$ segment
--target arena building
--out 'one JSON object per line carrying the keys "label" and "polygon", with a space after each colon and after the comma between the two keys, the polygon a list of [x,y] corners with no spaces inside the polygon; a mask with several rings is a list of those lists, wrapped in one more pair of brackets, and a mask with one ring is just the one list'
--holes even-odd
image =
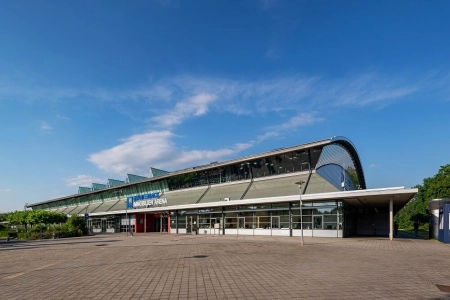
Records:
{"label": "arena building", "polygon": [[374,189],[366,189],[366,183],[360,158],[353,144],[345,137],[334,137],[306,144],[284,148],[223,162],[217,162],[172,172],[151,168],[149,177],[128,174],[125,181],[109,179],[107,184],[93,183],[91,187],[80,187],[78,194],[28,205],[33,210],[43,209],[71,215],[84,215],[92,233],[142,232],[161,232],[173,234],[187,234],[195,232],[199,234],[297,236],[328,237],[346,237],[358,235],[392,236],[393,226],[392,216],[416,194],[418,190],[401,187]]}

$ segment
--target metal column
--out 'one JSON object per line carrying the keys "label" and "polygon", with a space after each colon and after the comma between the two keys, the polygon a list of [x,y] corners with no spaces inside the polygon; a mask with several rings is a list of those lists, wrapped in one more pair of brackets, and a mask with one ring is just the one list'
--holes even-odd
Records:
{"label": "metal column", "polygon": [[394,199],[390,198],[389,207],[389,238],[392,242],[393,238],[393,200]]}

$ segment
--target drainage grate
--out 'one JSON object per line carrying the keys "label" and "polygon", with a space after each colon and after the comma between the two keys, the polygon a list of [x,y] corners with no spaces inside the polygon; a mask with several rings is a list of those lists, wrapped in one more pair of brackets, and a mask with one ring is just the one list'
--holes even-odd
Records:
{"label": "drainage grate", "polygon": [[193,258],[205,258],[209,256],[206,255],[194,255]]}
{"label": "drainage grate", "polygon": [[94,246],[102,247],[103,246],[107,246],[107,244],[97,244]]}
{"label": "drainage grate", "polygon": [[442,292],[450,293],[450,286],[446,285],[435,284],[438,289]]}

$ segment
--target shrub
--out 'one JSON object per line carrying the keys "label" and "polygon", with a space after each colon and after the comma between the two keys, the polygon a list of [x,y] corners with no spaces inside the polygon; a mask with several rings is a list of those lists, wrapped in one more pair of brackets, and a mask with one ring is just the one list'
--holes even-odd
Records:
{"label": "shrub", "polygon": [[33,226],[30,230],[31,233],[36,232],[44,232],[48,229],[47,228],[46,226],[41,224],[36,224],[38,225]]}
{"label": "shrub", "polygon": [[69,225],[70,231],[74,231],[80,233],[77,231],[80,231],[82,233],[78,235],[85,235],[89,232],[88,231],[84,217],[76,216],[78,215],[73,215],[68,219],[67,223],[68,227]]}
{"label": "shrub", "polygon": [[20,239],[28,239],[29,235],[29,233],[27,232],[18,232],[17,234],[17,238]]}
{"label": "shrub", "polygon": [[50,238],[54,234],[56,238],[74,237],[83,235],[83,231],[80,229],[75,228],[69,224],[65,224],[61,226],[55,226],[51,228],[48,230],[50,233]]}
{"label": "shrub", "polygon": [[52,233],[47,231],[45,232],[30,232],[28,236],[28,239],[32,240],[43,239],[48,239],[52,238]]}

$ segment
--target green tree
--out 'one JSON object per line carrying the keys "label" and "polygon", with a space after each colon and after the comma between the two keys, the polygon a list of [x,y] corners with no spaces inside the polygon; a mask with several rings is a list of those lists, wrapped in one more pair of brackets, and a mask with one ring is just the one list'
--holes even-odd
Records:
{"label": "green tree", "polygon": [[88,231],[87,229],[86,222],[84,218],[76,215],[72,215],[67,221],[67,224],[71,230],[80,231],[82,235],[86,235]]}
{"label": "green tree", "polygon": [[450,198],[450,163],[444,166],[441,166],[438,172],[435,176],[424,179],[422,185],[414,186],[419,189],[417,195],[406,204],[396,215],[394,219],[398,223],[400,228],[412,228],[414,223],[416,221],[422,224],[422,229],[428,230],[428,218],[429,214],[428,209],[428,202],[433,199],[442,198]]}
{"label": "green tree", "polygon": [[3,222],[7,222],[7,217],[6,219],[7,215],[5,214],[0,214],[0,231],[6,230],[8,229],[8,225],[3,223]]}
{"label": "green tree", "polygon": [[26,230],[27,228],[27,220],[28,212],[30,211],[15,211],[7,214],[6,218],[10,225],[16,225],[24,226]]}
{"label": "green tree", "polygon": [[39,224],[43,224],[47,225],[50,224],[54,224],[66,222],[67,216],[61,213],[52,212],[41,210],[32,211],[30,210],[25,211],[17,211],[7,214],[6,218],[8,222],[12,225],[23,225],[28,232],[28,224],[33,226]]}

